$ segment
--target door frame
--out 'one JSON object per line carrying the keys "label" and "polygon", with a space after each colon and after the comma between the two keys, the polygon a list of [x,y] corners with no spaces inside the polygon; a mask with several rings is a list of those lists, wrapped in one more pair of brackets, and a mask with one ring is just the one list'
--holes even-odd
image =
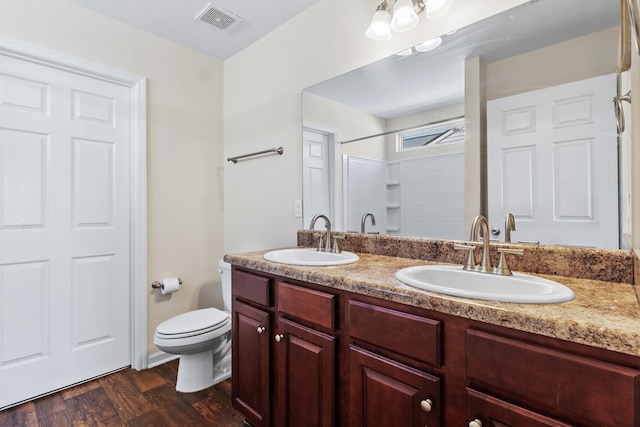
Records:
{"label": "door frame", "polygon": [[[338,204],[340,188],[337,185],[338,180],[336,178],[339,163],[337,141],[337,129],[305,120],[303,123],[303,132],[306,131],[327,135],[328,139],[328,147],[329,151],[328,155],[329,163],[329,194],[331,209],[329,213],[332,223],[332,228],[338,229],[343,226],[342,222],[342,218]],[[309,225],[303,223],[302,228]],[[305,191],[303,182],[303,192]],[[300,165],[303,169],[304,164]]]}
{"label": "door frame", "polygon": [[131,97],[131,210],[129,214],[131,221],[130,243],[131,257],[130,286],[131,305],[130,307],[131,367],[138,370],[148,368],[146,343],[147,339],[147,203],[146,160],[146,78],[138,75],[97,64],[41,47],[0,37],[0,55],[30,62],[68,72],[120,85],[130,89]]}

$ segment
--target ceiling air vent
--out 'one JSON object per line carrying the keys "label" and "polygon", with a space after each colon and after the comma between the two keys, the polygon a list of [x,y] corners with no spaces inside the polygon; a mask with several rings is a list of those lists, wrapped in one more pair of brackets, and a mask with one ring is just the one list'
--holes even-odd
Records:
{"label": "ceiling air vent", "polygon": [[210,2],[203,10],[194,17],[194,20],[213,27],[223,32],[227,32],[240,22],[241,18],[217,6],[213,6]]}

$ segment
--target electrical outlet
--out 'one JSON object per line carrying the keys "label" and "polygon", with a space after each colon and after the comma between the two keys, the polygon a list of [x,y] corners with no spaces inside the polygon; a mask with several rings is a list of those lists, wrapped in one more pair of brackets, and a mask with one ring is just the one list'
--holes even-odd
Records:
{"label": "electrical outlet", "polygon": [[295,218],[301,218],[303,214],[302,213],[302,200],[295,200],[294,203],[294,214]]}

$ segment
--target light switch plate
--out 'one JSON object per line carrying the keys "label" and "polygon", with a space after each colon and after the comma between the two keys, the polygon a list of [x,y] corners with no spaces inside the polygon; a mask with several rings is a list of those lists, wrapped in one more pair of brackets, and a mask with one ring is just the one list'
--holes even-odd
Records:
{"label": "light switch plate", "polygon": [[294,203],[294,214],[295,218],[301,218],[302,216],[302,200],[295,200]]}

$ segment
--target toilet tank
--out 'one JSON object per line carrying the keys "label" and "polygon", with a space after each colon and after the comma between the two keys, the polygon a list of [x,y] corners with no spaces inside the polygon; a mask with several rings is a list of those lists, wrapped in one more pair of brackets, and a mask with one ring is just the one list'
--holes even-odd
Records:
{"label": "toilet tank", "polygon": [[221,273],[222,291],[224,306],[224,311],[231,312],[231,264],[220,260],[219,263],[219,272]]}

